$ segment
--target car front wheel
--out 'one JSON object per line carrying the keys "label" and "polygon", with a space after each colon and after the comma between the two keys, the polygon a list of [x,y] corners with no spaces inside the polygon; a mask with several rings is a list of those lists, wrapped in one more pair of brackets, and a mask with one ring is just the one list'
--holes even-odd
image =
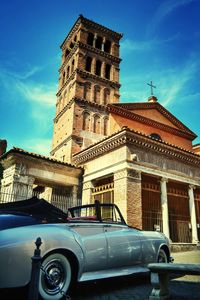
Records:
{"label": "car front wheel", "polygon": [[42,298],[46,300],[57,300],[62,298],[67,292],[69,288],[71,281],[72,277],[71,266],[69,261],[64,255],[57,253],[50,255],[44,259],[42,263],[40,273],[39,288],[39,292]]}
{"label": "car front wheel", "polygon": [[168,259],[166,253],[163,249],[160,249],[158,255],[157,262],[160,263],[168,263]]}

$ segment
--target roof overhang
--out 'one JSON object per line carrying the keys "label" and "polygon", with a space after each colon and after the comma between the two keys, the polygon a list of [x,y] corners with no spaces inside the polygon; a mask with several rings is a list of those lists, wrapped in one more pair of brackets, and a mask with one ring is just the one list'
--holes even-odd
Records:
{"label": "roof overhang", "polygon": [[[82,174],[84,170],[80,167],[76,167],[76,166],[56,159],[48,156],[45,156],[30,152],[24,150],[19,148],[13,148],[0,157],[0,160],[5,170],[15,164],[20,164],[25,165],[28,170],[29,170],[27,175],[33,176],[45,180],[45,174],[51,175],[50,177],[52,181],[59,175],[63,182],[64,183],[68,178],[69,182],[75,182]],[[38,172],[42,170],[44,172]]]}
{"label": "roof overhang", "polygon": [[141,133],[127,127],[123,127],[120,131],[92,145],[86,149],[74,155],[73,158],[74,162],[78,165],[81,165],[96,158],[125,145],[127,146],[134,145],[147,151],[152,150],[156,152],[169,157],[189,164],[200,165],[200,156],[190,151],[184,149],[172,144],[170,144],[161,140],[157,140],[153,139],[147,135]]}

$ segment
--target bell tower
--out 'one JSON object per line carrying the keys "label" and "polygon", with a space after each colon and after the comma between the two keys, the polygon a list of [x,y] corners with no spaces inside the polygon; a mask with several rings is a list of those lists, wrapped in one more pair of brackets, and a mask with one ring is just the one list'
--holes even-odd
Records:
{"label": "bell tower", "polygon": [[59,86],[57,94],[56,113],[54,121],[54,129],[52,149],[51,154],[57,158],[67,162],[72,162],[72,155],[109,134],[109,121],[107,108],[107,104],[119,102],[119,90],[120,86],[119,81],[119,66],[120,62],[119,53],[119,44],[122,34],[115,32],[80,15],[65,39],[61,46],[62,54],[62,59],[61,66],[59,70]]}

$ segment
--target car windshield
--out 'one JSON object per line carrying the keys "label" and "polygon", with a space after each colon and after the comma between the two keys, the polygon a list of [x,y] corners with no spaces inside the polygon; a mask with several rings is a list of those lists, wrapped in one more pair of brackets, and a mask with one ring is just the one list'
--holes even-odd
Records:
{"label": "car windshield", "polygon": [[69,209],[68,218],[69,221],[74,221],[78,220],[87,221],[97,221],[122,224],[125,224],[125,222],[119,211],[115,205],[111,204],[104,204],[97,203],[93,204],[76,207],[74,207]]}

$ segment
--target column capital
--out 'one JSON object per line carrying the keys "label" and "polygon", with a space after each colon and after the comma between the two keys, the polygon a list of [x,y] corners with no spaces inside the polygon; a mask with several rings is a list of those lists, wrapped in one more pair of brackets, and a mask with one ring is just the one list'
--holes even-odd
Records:
{"label": "column capital", "polygon": [[141,180],[141,171],[136,170],[128,168],[124,168],[126,169],[119,170],[114,173],[114,181],[117,180],[124,178],[130,178],[134,179]]}
{"label": "column capital", "polygon": [[83,182],[83,189],[90,189],[94,188],[94,186],[92,182],[93,181],[86,181],[88,182]]}
{"label": "column capital", "polygon": [[196,189],[196,186],[192,184],[189,184],[188,188],[194,190]]}
{"label": "column capital", "polygon": [[161,183],[165,183],[164,182],[168,183],[168,178],[164,177],[163,176],[160,180]]}

